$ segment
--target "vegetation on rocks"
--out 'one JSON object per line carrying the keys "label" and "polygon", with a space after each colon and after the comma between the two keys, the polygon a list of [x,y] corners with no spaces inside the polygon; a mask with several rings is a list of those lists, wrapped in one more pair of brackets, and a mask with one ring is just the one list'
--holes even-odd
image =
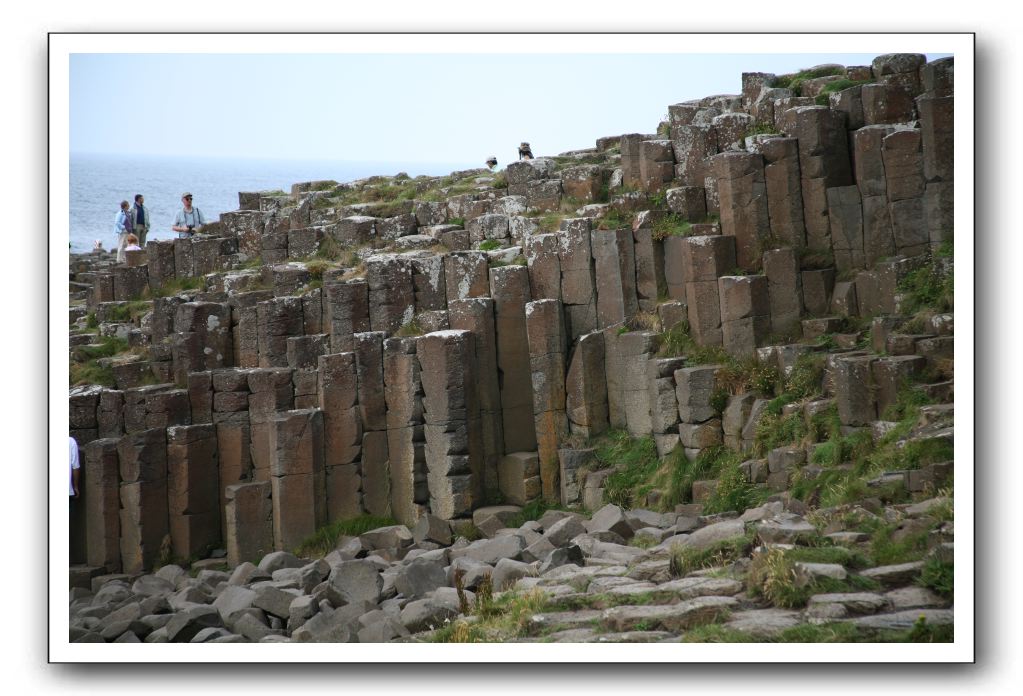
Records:
{"label": "vegetation on rocks", "polygon": [[363,515],[350,519],[337,521],[320,528],[312,535],[301,543],[295,550],[296,555],[302,557],[321,557],[327,554],[336,547],[339,539],[344,536],[356,536],[377,528],[396,524],[395,519]]}

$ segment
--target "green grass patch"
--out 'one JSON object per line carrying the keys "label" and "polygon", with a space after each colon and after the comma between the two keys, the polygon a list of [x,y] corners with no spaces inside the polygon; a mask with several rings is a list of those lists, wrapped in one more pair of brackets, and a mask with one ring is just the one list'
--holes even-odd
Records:
{"label": "green grass patch", "polygon": [[147,293],[152,297],[166,297],[175,295],[184,292],[200,290],[205,290],[205,277],[187,277],[185,278],[176,278],[165,281],[158,289],[154,291],[147,287]]}
{"label": "green grass patch", "polygon": [[771,135],[776,134],[780,135],[779,130],[774,125],[769,123],[757,122],[749,127],[744,134],[744,137],[752,137],[758,135]]}
{"label": "green grass patch", "polygon": [[420,336],[424,334],[424,330],[418,321],[418,317],[414,317],[408,322],[407,322],[400,327],[395,334],[396,337],[405,337]]}
{"label": "green grass patch", "polygon": [[529,502],[522,507],[521,511],[512,517],[507,522],[508,528],[518,528],[529,521],[538,520],[545,513],[550,510],[564,510],[568,509],[559,504],[552,503],[541,498]]}
{"label": "green grass patch", "polygon": [[933,555],[924,564],[919,581],[921,585],[930,589],[946,599],[952,599],[954,595],[954,564],[943,560]]}
{"label": "green grass patch", "polygon": [[907,314],[912,314],[924,308],[940,313],[954,311],[954,272],[951,264],[939,263],[935,257],[944,258],[940,254],[930,257],[924,266],[909,273],[900,281],[898,287],[903,296],[902,311]]}
{"label": "green grass patch", "polygon": [[703,510],[704,514],[711,514],[729,511],[741,511],[761,505],[771,493],[749,482],[740,467],[743,458],[739,453],[728,451],[718,459],[717,486],[710,498],[705,502]]}
{"label": "green grass patch", "polygon": [[830,95],[850,88],[867,84],[872,83],[874,80],[852,80],[845,78],[830,82],[824,85],[821,91],[815,98],[815,104],[822,106],[829,106],[830,102]]}
{"label": "green grass patch", "polygon": [[357,536],[377,528],[398,524],[393,518],[365,515],[354,518],[333,522],[317,530],[313,535],[301,542],[294,552],[297,557],[320,557],[324,556],[336,548],[338,540],[343,536]]}
{"label": "green grass patch", "polygon": [[755,542],[755,532],[748,530],[745,536],[719,542],[703,549],[698,549],[686,546],[676,545],[671,549],[669,560],[669,574],[674,578],[684,577],[693,571],[725,565],[749,556]]}
{"label": "green grass patch", "polygon": [[816,594],[873,591],[880,589],[880,584],[875,580],[850,573],[844,580],[824,577],[808,577],[797,569],[797,560],[787,551],[776,547],[755,555],[747,574],[747,588],[752,596],[761,597],[777,607],[792,609],[805,607],[810,597]]}
{"label": "green grass patch", "polygon": [[616,471],[605,479],[604,485],[606,501],[628,509],[654,486],[652,480],[660,465],[653,437],[633,438],[623,431],[610,431],[596,450],[595,457],[604,467],[614,467]]}
{"label": "green grass patch", "polygon": [[480,251],[491,251],[496,250],[501,248],[501,244],[496,240],[491,239],[487,239],[482,242],[477,246]]}
{"label": "green grass patch", "polygon": [[597,220],[597,230],[612,230],[631,226],[634,217],[634,213],[627,211],[623,211],[612,208],[602,217]]}
{"label": "green grass patch", "polygon": [[772,87],[791,89],[796,96],[801,96],[802,85],[806,80],[833,75],[846,75],[845,69],[838,66],[830,67],[825,66],[820,68],[804,69],[797,72],[778,76],[771,83]]}
{"label": "green grass patch", "polygon": [[663,240],[670,236],[675,236],[684,237],[691,236],[693,232],[692,224],[684,219],[679,215],[675,213],[671,213],[662,217],[653,223],[652,230],[652,238],[655,240]]}

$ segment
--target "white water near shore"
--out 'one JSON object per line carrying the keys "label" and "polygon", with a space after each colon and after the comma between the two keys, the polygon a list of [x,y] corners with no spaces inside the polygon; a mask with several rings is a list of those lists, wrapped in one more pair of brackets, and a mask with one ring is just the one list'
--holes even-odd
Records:
{"label": "white water near shore", "polygon": [[[454,171],[483,165],[460,163],[417,163],[294,161],[242,159],[139,157],[116,155],[72,154],[70,162],[70,217],[68,231],[71,252],[90,251],[98,238],[106,249],[115,248],[114,219],[121,200],[132,201],[136,193],[142,193],[150,210],[152,229],[148,239],[171,239],[177,235],[169,229],[181,205],[180,196],[185,191],[193,193],[195,204],[211,222],[221,214],[238,209],[238,191],[289,189],[294,182],[329,179],[343,182],[374,175],[393,175],[403,171],[410,175],[444,175]],[[62,235],[61,221],[53,220],[50,233]]]}

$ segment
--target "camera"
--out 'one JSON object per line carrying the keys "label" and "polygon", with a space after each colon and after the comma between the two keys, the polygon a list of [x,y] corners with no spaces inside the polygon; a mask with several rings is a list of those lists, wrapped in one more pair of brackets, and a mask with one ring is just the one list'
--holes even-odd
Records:
{"label": "camera", "polygon": [[195,225],[188,225],[187,228],[188,234],[192,235],[193,234],[195,233],[194,229]]}

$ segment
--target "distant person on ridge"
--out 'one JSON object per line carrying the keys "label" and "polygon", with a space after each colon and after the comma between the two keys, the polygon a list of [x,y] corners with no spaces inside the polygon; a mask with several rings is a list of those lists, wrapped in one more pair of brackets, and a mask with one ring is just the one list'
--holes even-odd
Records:
{"label": "distant person on ridge", "polygon": [[150,221],[149,210],[144,205],[144,197],[141,193],[134,196],[134,204],[131,210],[131,215],[133,223],[133,231],[137,235],[139,246],[144,247],[146,243],[147,232],[150,227]]}
{"label": "distant person on ridge", "polygon": [[495,169],[498,163],[496,156],[491,156],[485,162],[488,168],[492,171]]}
{"label": "distant person on ridge", "polygon": [[191,193],[187,192],[182,195],[183,208],[177,213],[172,230],[178,232],[178,238],[188,238],[199,232],[202,226],[206,224],[206,220],[200,209],[193,207],[192,202],[193,197]]}
{"label": "distant person on ridge", "polygon": [[120,204],[119,210],[115,217],[115,233],[118,237],[117,255],[116,260],[119,263],[124,261],[124,250],[127,243],[127,237],[132,231],[132,222],[129,210],[129,204],[127,200],[123,200]]}
{"label": "distant person on ridge", "polygon": [[531,160],[534,158],[529,144],[528,142],[522,142],[518,148],[519,160]]}

